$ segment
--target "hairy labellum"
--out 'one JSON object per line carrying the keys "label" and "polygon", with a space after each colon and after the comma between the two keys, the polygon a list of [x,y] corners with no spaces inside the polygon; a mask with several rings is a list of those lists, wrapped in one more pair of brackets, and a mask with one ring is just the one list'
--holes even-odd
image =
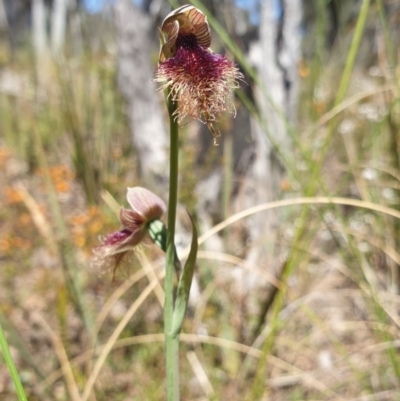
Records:
{"label": "hairy labellum", "polygon": [[216,120],[222,111],[235,112],[233,102],[232,89],[238,87],[238,80],[244,78],[233,62],[224,56],[212,53],[208,47],[211,42],[211,35],[206,17],[198,10],[191,6],[184,6],[167,16],[160,30],[166,35],[166,42],[161,49],[158,68],[156,74],[156,81],[163,84],[162,89],[169,88],[173,100],[178,102],[178,109],[175,116],[180,124],[186,116],[206,123],[214,137],[214,144],[218,135],[214,128],[212,122]]}
{"label": "hairy labellum", "polygon": [[132,250],[141,243],[148,231],[148,223],[160,219],[166,209],[165,203],[156,195],[144,188],[138,187],[133,188],[128,188],[127,195],[127,199],[132,209],[121,208],[120,214],[120,218],[123,228],[104,237],[101,241],[101,245],[97,247],[93,250],[94,256],[92,260],[92,266],[101,271],[111,270],[115,272],[126,254]]}

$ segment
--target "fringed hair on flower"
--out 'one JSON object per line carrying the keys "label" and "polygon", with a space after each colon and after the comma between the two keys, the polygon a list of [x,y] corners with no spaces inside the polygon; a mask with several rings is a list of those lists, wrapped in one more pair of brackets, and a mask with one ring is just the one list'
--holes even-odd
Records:
{"label": "fringed hair on flower", "polygon": [[234,106],[232,90],[239,87],[238,81],[244,78],[234,62],[230,60],[225,56],[213,53],[209,48],[211,41],[211,33],[207,19],[204,14],[193,6],[183,6],[168,15],[162,24],[161,31],[165,36],[165,43],[161,46],[158,68],[154,79],[162,84],[161,89],[169,89],[171,98],[179,104],[175,115],[180,124],[187,117],[206,123],[214,138],[214,144],[218,144],[216,139],[219,135],[212,124],[219,118],[220,113],[225,112],[237,113]]}
{"label": "fringed hair on flower", "polygon": [[143,240],[148,232],[148,224],[152,221],[160,219],[166,209],[165,203],[156,195],[144,188],[137,187],[127,189],[127,199],[132,209],[121,208],[120,213],[120,218],[123,228],[110,234],[100,239],[101,244],[93,250],[92,267],[96,270],[102,273],[109,271],[113,272],[114,279],[115,273],[129,253],[135,249]]}

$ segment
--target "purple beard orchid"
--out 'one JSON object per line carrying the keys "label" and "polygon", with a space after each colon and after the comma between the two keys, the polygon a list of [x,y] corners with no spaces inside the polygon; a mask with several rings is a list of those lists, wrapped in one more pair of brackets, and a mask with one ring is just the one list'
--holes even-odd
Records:
{"label": "purple beard orchid", "polygon": [[102,271],[112,270],[114,274],[125,255],[135,247],[141,243],[148,231],[148,224],[153,221],[160,219],[166,209],[165,203],[156,195],[141,186],[127,189],[127,200],[132,209],[121,208],[120,214],[120,218],[123,228],[106,236],[101,239],[101,245],[94,249],[94,257],[92,261],[93,267]]}
{"label": "purple beard orchid", "polygon": [[235,113],[232,90],[238,87],[238,81],[244,77],[239,71],[234,62],[222,55],[212,53],[209,47],[211,43],[211,34],[206,16],[193,6],[183,6],[168,15],[162,24],[161,33],[165,35],[167,41],[161,48],[158,68],[156,74],[156,81],[163,84],[162,89],[169,88],[173,100],[179,102],[176,117],[180,124],[186,116],[206,123],[214,138],[214,145],[219,134],[213,127],[213,123],[218,117],[220,113],[226,111]]}

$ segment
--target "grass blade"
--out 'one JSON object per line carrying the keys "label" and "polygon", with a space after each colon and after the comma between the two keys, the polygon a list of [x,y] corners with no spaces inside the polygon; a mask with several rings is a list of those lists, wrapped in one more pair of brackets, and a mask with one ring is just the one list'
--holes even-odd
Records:
{"label": "grass blade", "polygon": [[19,376],[10,352],[7,341],[6,339],[1,324],[0,327],[0,344],[4,358],[8,368],[16,390],[18,397],[19,401],[28,401],[26,396]]}

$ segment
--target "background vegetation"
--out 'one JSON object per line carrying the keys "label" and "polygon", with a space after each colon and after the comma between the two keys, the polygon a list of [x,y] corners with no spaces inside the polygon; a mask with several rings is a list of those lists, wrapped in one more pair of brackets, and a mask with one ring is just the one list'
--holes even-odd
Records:
{"label": "background vegetation", "polygon": [[[181,361],[182,400],[400,400],[400,296],[400,197],[400,130],[399,75],[400,10],[395,1],[365,2],[304,1],[303,59],[298,68],[302,86],[297,123],[293,130],[294,147],[285,157],[288,176],[281,183],[283,201],[275,205],[283,211],[278,245],[284,250],[281,276],[272,279],[267,270],[242,261],[246,243],[231,248],[229,254],[201,250],[197,269],[200,294],[183,327]],[[27,30],[11,41],[8,32],[3,33],[0,54],[0,319],[29,400],[161,400],[165,399],[162,321],[162,287],[148,288],[155,275],[161,280],[163,257],[150,246],[139,250],[115,281],[90,269],[91,250],[98,244],[98,237],[118,228],[118,204],[124,204],[126,187],[140,185],[124,104],[117,90],[115,33],[109,15],[88,15],[82,8],[82,41],[79,47],[68,36],[62,58],[36,59]],[[251,270],[279,290],[271,291],[253,309],[230,283],[229,274],[233,267]],[[0,400],[9,401],[17,397],[5,365],[0,363]],[[240,231],[241,217],[222,223],[224,242]],[[186,143],[182,182],[192,183],[190,143]],[[238,103],[238,109],[257,113],[251,103]],[[360,25],[365,12],[365,29]]]}

